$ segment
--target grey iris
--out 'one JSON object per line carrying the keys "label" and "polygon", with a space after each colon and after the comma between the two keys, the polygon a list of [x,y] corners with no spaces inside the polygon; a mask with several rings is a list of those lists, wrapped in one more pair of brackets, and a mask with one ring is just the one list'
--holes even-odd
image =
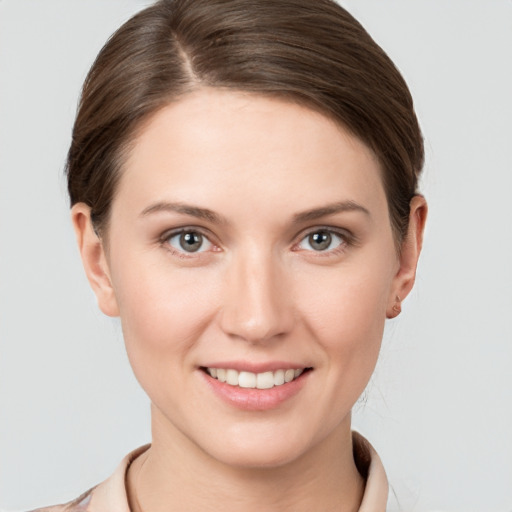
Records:
{"label": "grey iris", "polygon": [[188,252],[195,252],[201,248],[203,242],[203,238],[201,234],[196,232],[186,232],[181,234],[179,242],[181,247]]}
{"label": "grey iris", "polygon": [[330,245],[332,241],[332,235],[328,232],[324,231],[320,231],[315,233],[310,234],[308,238],[310,244],[313,249],[320,251],[327,249]]}

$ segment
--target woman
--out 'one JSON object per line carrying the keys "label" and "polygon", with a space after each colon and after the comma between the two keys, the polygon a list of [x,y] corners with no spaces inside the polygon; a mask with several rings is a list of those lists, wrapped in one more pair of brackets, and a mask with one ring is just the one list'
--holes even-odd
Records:
{"label": "woman", "polygon": [[67,169],[73,224],[86,273],[104,314],[120,317],[132,370],[152,402],[152,443],[129,454],[112,477],[73,502],[54,510],[122,511],[199,510],[308,510],[373,511],[386,510],[387,479],[377,454],[361,436],[351,433],[349,412],[369,380],[378,355],[385,319],[399,315],[402,302],[413,286],[426,215],[426,202],[415,190],[423,162],[422,139],[407,87],[391,61],[348,13],[330,0],[227,0],[159,1],[127,22],[107,43],[93,66],[85,83],[69,152]]}

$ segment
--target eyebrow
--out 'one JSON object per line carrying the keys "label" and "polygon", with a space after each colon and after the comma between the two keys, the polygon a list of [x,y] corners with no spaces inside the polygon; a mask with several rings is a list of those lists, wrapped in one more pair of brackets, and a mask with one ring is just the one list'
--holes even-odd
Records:
{"label": "eyebrow", "polygon": [[217,224],[223,224],[227,223],[226,219],[211,210],[178,202],[158,202],[146,208],[141,212],[140,216],[144,217],[154,213],[165,212],[172,212],[191,216]]}
{"label": "eyebrow", "polygon": [[351,200],[347,200],[326,205],[321,207],[308,210],[294,215],[294,221],[298,223],[310,221],[318,219],[322,217],[339,213],[356,211],[361,212],[370,217],[370,211],[363,206]]}
{"label": "eyebrow", "polygon": [[[227,224],[227,220],[223,217],[215,212],[209,209],[178,202],[159,202],[145,208],[140,215],[142,217],[161,212],[172,212],[191,216],[217,224]],[[318,219],[327,216],[339,213],[357,211],[369,216],[370,212],[363,206],[351,200],[347,200],[330,204],[317,208],[315,208],[298,213],[293,216],[294,223],[302,223]]]}

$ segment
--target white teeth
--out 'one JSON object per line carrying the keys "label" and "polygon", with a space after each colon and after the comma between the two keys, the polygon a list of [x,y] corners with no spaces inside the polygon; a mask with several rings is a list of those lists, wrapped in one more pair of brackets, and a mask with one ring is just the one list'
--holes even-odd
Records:
{"label": "white teeth", "polygon": [[229,370],[226,370],[226,382],[231,385],[236,386],[240,385],[239,384],[239,372],[235,370],[231,369],[227,369]]}
{"label": "white teeth", "polygon": [[291,382],[294,378],[294,371],[293,369],[289,369],[285,371],[285,373],[284,378],[286,383]]}
{"label": "white teeth", "polygon": [[276,370],[278,371],[274,372],[274,385],[277,386],[284,384],[285,380],[284,375],[285,377],[285,371],[283,370]]}
{"label": "white teeth", "polygon": [[292,381],[304,372],[304,368],[294,369],[281,369],[274,372],[269,371],[257,374],[245,371],[239,372],[233,369],[211,368],[207,368],[207,372],[211,377],[215,378],[221,382],[225,382],[230,385],[253,389],[269,389],[275,386],[279,386]]}
{"label": "white teeth", "polygon": [[274,387],[274,377],[273,372],[268,371],[270,372],[266,372],[257,374],[256,378],[257,384],[256,382],[256,387],[259,389],[269,389],[273,387]]}
{"label": "white teeth", "polygon": [[247,388],[256,388],[257,378],[256,374],[249,372],[241,371],[238,377],[238,384],[240,387]]}

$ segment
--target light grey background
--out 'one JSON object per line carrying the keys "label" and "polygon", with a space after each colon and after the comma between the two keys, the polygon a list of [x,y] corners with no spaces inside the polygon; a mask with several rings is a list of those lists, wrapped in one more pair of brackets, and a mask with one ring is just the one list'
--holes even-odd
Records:
{"label": "light grey background", "polygon": [[[512,150],[512,2],[508,0],[349,0],[342,2],[361,21],[401,69],[411,87],[426,140],[428,158],[422,187],[430,203],[430,215],[417,284],[400,318],[388,324],[380,363],[368,391],[366,404],[357,405],[354,422],[379,451],[404,511],[512,512]],[[147,2],[132,0],[0,0],[0,508],[18,510],[69,500],[108,476],[127,452],[150,439],[148,401],[131,375],[117,321],[101,317],[83,274],[69,221],[62,171],[80,85],[96,53],[113,30]]]}

